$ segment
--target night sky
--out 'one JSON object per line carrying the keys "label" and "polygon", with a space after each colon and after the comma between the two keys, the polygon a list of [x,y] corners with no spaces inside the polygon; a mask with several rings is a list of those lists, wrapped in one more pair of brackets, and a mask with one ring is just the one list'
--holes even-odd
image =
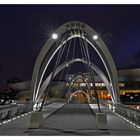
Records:
{"label": "night sky", "polygon": [[38,54],[50,34],[50,32],[58,27],[68,21],[74,20],[78,20],[86,23],[93,27],[101,36],[105,42],[109,49],[114,59],[117,69],[140,68],[140,5],[78,5],[1,5],[0,8],[0,90],[8,78],[17,77],[23,80],[30,80],[32,75],[34,64]]}

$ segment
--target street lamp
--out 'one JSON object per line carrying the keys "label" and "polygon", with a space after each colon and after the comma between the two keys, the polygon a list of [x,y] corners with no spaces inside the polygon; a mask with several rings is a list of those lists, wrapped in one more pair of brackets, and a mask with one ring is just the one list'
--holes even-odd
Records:
{"label": "street lamp", "polygon": [[93,39],[96,40],[98,39],[98,35],[93,35]]}
{"label": "street lamp", "polygon": [[52,39],[56,40],[58,38],[58,34],[54,33],[52,35]]}

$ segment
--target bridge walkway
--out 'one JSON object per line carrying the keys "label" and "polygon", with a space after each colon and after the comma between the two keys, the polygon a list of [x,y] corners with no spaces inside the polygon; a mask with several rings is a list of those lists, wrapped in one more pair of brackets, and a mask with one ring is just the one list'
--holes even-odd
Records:
{"label": "bridge walkway", "polygon": [[15,120],[11,122],[0,127],[0,135],[91,135],[96,136],[96,135],[100,136],[105,135],[140,135],[140,131],[137,130],[127,122],[123,120],[122,119],[111,112],[105,107],[101,106],[102,111],[106,113],[107,113],[108,125],[108,129],[106,130],[98,130],[96,127],[96,118],[95,113],[99,112],[97,111],[97,105],[93,104],[92,105],[84,104],[65,104],[62,108],[62,103],[58,106],[59,103],[54,103],[53,106],[53,111],[55,107],[55,110],[60,109],[50,116],[46,115],[52,112],[51,105],[43,113],[46,118],[43,121],[42,125],[43,126],[38,129],[28,129],[29,125],[30,115],[25,116]]}

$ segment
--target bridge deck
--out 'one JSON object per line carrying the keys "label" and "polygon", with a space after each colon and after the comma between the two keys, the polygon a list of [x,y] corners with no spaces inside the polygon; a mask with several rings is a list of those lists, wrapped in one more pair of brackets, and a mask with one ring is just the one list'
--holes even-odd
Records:
{"label": "bridge deck", "polygon": [[[108,124],[108,129],[106,130],[98,130],[96,127],[95,114],[97,111],[97,106],[92,104],[91,108],[88,104],[65,104],[64,106],[55,113],[44,119],[43,122],[42,127],[38,129],[28,129],[30,117],[30,115],[26,116],[23,117],[9,123],[10,124],[3,125],[0,129],[0,135],[140,135],[140,132],[138,131],[128,123],[121,119],[117,116],[107,110],[107,108],[102,107],[103,112],[107,112]],[[51,109],[51,104],[50,106],[44,113],[45,116],[53,110],[49,110],[50,107]],[[56,104],[53,104],[53,108],[57,109],[61,107],[60,105],[58,108],[58,103],[54,103]]]}

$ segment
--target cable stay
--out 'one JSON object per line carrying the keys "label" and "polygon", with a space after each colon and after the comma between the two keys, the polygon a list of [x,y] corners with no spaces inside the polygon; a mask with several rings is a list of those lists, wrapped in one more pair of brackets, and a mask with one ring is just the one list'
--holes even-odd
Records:
{"label": "cable stay", "polygon": [[[83,42],[83,38],[82,40],[81,38],[81,44],[82,44],[85,55],[85,59],[87,60],[88,64],[88,69],[91,76],[92,85],[94,86],[92,86],[95,94],[95,97],[97,102],[99,113],[101,113],[101,109],[100,108],[98,96],[95,84],[94,73],[94,72],[91,67],[90,58],[88,47],[88,43],[87,42],[85,37]],[[82,38],[82,36],[80,37]]]}
{"label": "cable stay", "polygon": [[[69,54],[71,44],[72,40],[70,40],[69,43],[65,48],[64,46],[65,50],[67,46],[68,46],[66,57],[65,62],[67,62]],[[58,87],[62,78],[63,78],[64,72],[65,69],[63,69],[59,78],[59,80],[57,84],[57,88],[55,89],[58,89]]]}
{"label": "cable stay", "polygon": [[[75,51],[76,43],[76,38],[72,39],[74,40],[72,53],[72,57],[71,60],[73,60],[75,55]],[[66,77],[70,71],[72,66],[72,62],[71,65],[70,63],[66,72],[65,81],[66,79]],[[66,95],[67,97],[67,94]]]}
{"label": "cable stay", "polygon": [[[68,41],[68,37],[66,35],[66,43],[63,45],[64,46],[60,48],[57,58],[54,68],[52,72],[52,73],[49,84],[47,88],[47,90],[43,98],[42,105],[41,103],[40,111],[42,111],[43,107],[47,94],[49,95],[49,91],[52,83],[52,79],[54,78],[54,75],[58,65],[60,62],[62,55],[64,51],[65,46],[66,46]],[[63,42],[63,38],[61,41]],[[57,41],[56,44],[54,45],[57,45]]]}
{"label": "cable stay", "polygon": [[[72,39],[74,40],[73,50],[72,54],[72,58],[71,58],[73,61],[75,54],[75,50],[76,42],[76,38]],[[70,65],[69,63],[68,71],[67,69],[66,76],[67,76],[72,66],[72,62]]]}
{"label": "cable stay", "polygon": [[[91,76],[91,80],[92,82],[93,88],[95,95],[96,100],[98,105],[99,112],[101,112],[100,106],[99,104],[98,95],[96,89],[94,76],[94,72],[91,67],[90,61],[90,57],[88,48],[88,44],[86,38],[83,39],[82,36],[83,32],[84,33],[82,30],[82,33],[80,33],[81,38],[79,38],[80,48],[82,56],[82,59],[84,59],[88,62],[88,66],[85,64],[84,63],[87,72],[89,72]],[[70,48],[72,40],[68,41],[68,37],[66,36],[66,43],[60,48],[57,58],[54,68],[52,72],[51,79],[50,77],[50,82],[47,88],[47,90],[43,98],[42,105],[41,103],[40,111],[42,110],[47,94],[50,96],[49,93],[50,88],[52,83],[52,81],[54,77],[55,72],[57,68],[61,61],[64,51],[68,45],[68,47],[65,61],[66,62],[68,61],[69,51],[70,53]],[[72,59],[74,59],[75,55],[76,38],[74,38],[73,49],[72,55]],[[63,69],[59,78],[59,80],[57,84],[57,89],[59,84],[64,74],[64,69]],[[68,74],[71,68],[72,64],[70,64],[66,73],[66,75]],[[64,38],[63,37],[61,41],[63,41]],[[57,44],[59,42],[56,42],[56,46]],[[69,34],[65,34],[67,35]]]}

